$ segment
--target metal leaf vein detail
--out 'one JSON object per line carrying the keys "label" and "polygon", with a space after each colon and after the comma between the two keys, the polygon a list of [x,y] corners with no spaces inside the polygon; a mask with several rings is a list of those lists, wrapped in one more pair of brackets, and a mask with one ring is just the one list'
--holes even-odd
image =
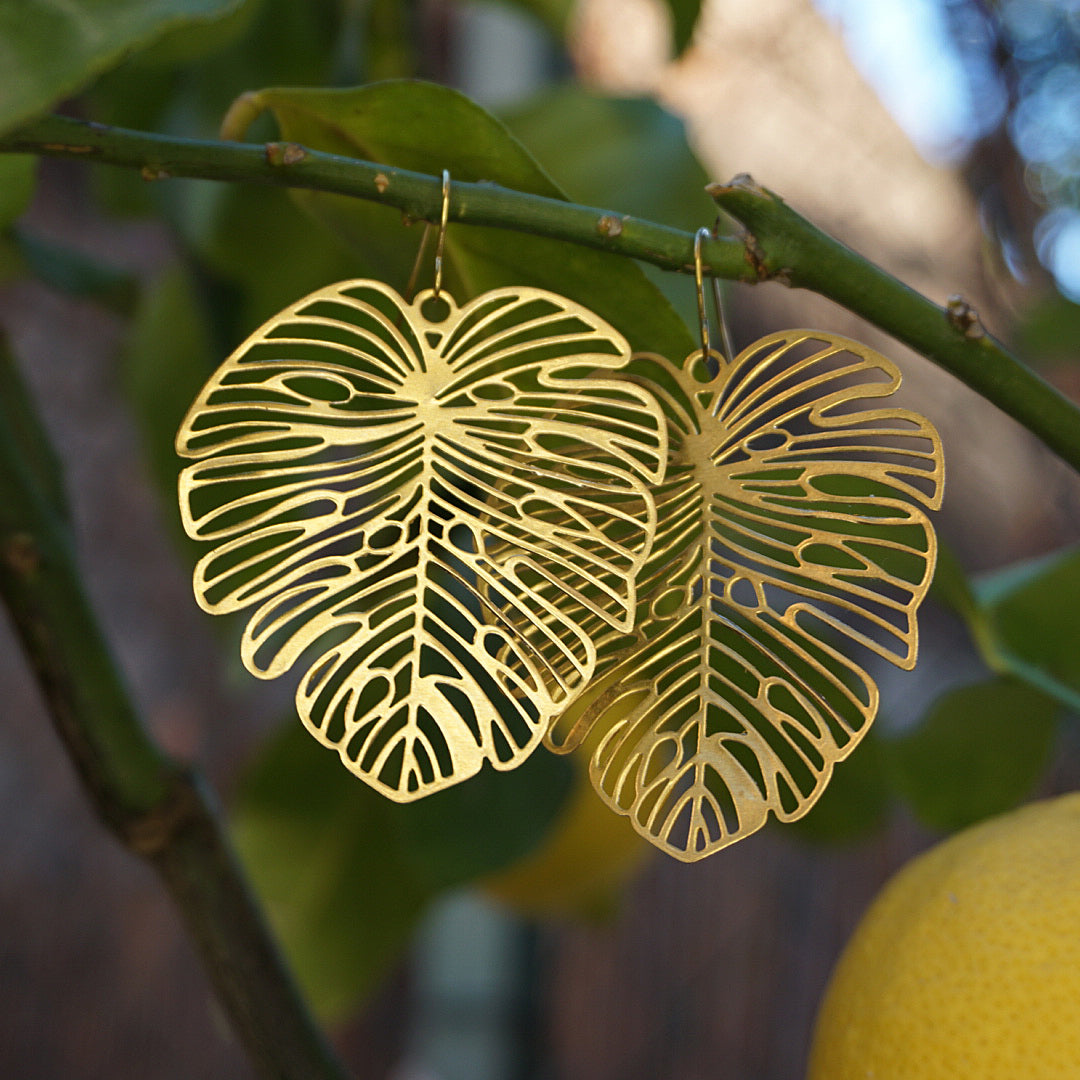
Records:
{"label": "metal leaf vein detail", "polygon": [[[879,692],[867,672],[838,649],[843,638],[908,670],[916,663],[916,611],[932,579],[937,544],[925,510],[939,507],[944,479],[940,439],[930,422],[907,410],[858,406],[896,391],[901,378],[894,364],[857,342],[817,332],[792,331],[760,339],[710,381],[699,356],[689,358],[666,405],[672,445],[668,476],[656,489],[658,529],[653,551],[639,578],[640,611],[635,632],[599,631],[600,667],[595,685],[556,721],[548,737],[552,748],[568,752],[599,724],[601,735],[590,766],[599,795],[658,846],[684,861],[697,860],[761,828],[770,812],[783,821],[805,814],[823,791],[837,762],[849,755],[875,716]],[[639,366],[660,361],[641,356]]]}
{"label": "metal leaf vein detail", "polygon": [[195,401],[177,436],[178,453],[195,461],[181,473],[180,498],[184,525],[190,536],[216,545],[197,564],[193,585],[201,607],[215,614],[254,608],[243,634],[240,655],[253,674],[271,679],[301,664],[296,706],[306,727],[358,775],[396,801],[411,800],[469,777],[487,761],[503,770],[521,763],[592,676],[597,652],[587,627],[631,628],[636,608],[635,578],[649,552],[656,519],[650,486],[663,477],[668,435],[661,407],[647,389],[609,374],[630,359],[626,340],[595,314],[555,294],[528,288],[495,289],[458,308],[447,295],[422,294],[411,304],[381,282],[352,280],[319,290],[274,317],[229,357]]}

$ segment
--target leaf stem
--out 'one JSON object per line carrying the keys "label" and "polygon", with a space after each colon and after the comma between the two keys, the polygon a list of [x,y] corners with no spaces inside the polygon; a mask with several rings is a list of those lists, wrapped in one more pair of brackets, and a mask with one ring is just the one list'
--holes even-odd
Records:
{"label": "leaf stem", "polygon": [[198,775],[165,755],[138,717],[83,591],[53,467],[53,454],[9,354],[0,339],[0,591],[58,733],[99,817],[127,848],[155,866],[203,956],[220,1001],[251,1058],[264,1076],[278,1080],[344,1080],[347,1076],[311,1018],[274,943],[224,833],[216,806]]}
{"label": "leaf stem", "polygon": [[[1080,409],[1018,361],[983,329],[971,308],[959,299],[943,309],[829,236],[746,176],[707,188],[718,204],[747,230],[742,240],[712,239],[702,243],[703,270],[708,275],[750,283],[770,281],[823,294],[927,357],[1018,421],[1080,472]],[[175,176],[238,182],[258,182],[343,194],[398,207],[410,218],[437,221],[441,205],[441,178],[307,149],[293,143],[241,144],[173,138],[53,116],[42,118],[0,139],[0,151],[77,158],[138,169],[150,181]],[[678,272],[693,273],[693,234],[659,224],[484,183],[454,183],[448,212],[451,221],[516,230],[609,251]]]}

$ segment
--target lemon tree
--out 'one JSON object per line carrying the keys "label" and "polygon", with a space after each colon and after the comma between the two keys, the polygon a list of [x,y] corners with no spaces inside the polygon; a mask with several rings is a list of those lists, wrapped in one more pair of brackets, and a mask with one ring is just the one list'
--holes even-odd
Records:
{"label": "lemon tree", "polygon": [[1080,792],[1027,806],[959,833],[909,863],[877,897],[840,959],[821,1007],[811,1052],[808,1080],[960,1080],[977,1077],[981,1080],[1047,1080],[1080,1075]]}

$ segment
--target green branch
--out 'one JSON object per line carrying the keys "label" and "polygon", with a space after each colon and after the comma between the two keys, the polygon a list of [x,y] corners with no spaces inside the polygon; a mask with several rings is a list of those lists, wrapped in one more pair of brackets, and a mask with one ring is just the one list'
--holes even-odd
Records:
{"label": "green branch", "polygon": [[277,950],[220,825],[220,816],[198,776],[168,757],[153,740],[136,713],[84,594],[76,564],[54,457],[11,358],[0,339],[0,593],[36,677],[56,729],[101,819],[126,847],[155,866],[199,948],[223,1006],[252,1059],[266,1077],[281,1080],[343,1080],[346,1076],[310,1017]]}
{"label": "green branch", "polygon": [[[1080,472],[1080,410],[1017,360],[980,326],[977,315],[961,300],[941,308],[816,228],[771,193],[744,177],[727,185],[709,185],[716,202],[747,230],[743,240],[708,240],[701,249],[706,274],[749,283],[769,281],[812,290],[833,300],[938,364],[1025,426],[1067,462]],[[440,178],[310,150],[290,142],[255,145],[179,139],[48,116],[0,139],[0,152],[22,152],[82,159],[139,169],[150,181],[175,176],[238,182],[258,182],[344,194],[396,207],[414,219],[437,220],[441,205]],[[453,183],[448,216],[452,221],[521,231],[621,254],[673,271],[688,272],[693,269],[693,235],[667,226],[483,183]]]}
{"label": "green branch", "polygon": [[[441,178],[308,149],[293,143],[248,144],[180,139],[51,116],[0,138],[0,152],[22,152],[100,162],[137,169],[148,181],[179,177],[238,182],[256,182],[353,196],[398,208],[413,219],[439,221],[442,195]],[[621,254],[673,270],[693,271],[692,236],[681,230],[563,201],[507,189],[492,183],[452,182],[448,220],[522,231]],[[729,278],[747,277],[742,244],[729,240],[707,242],[702,252],[713,273]]]}

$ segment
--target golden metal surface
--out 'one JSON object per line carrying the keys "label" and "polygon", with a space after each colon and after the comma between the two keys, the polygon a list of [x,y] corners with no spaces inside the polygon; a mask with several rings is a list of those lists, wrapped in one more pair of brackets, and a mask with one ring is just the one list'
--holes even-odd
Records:
{"label": "golden metal surface", "polygon": [[[688,358],[666,402],[671,448],[667,478],[656,489],[658,526],[654,548],[638,579],[639,607],[634,634],[593,626],[600,657],[597,681],[553,723],[547,744],[567,753],[599,724],[601,739],[591,761],[591,777],[602,798],[657,846],[685,862],[699,859],[761,828],[770,812],[786,822],[804,815],[823,791],[835,764],[849,755],[877,712],[878,692],[870,676],[836,647],[842,637],[906,669],[914,666],[917,646],[916,609],[930,586],[936,556],[935,536],[924,510],[939,507],[944,474],[940,439],[929,421],[905,410],[856,406],[860,400],[888,397],[900,384],[895,365],[857,342],[808,330],[765,336],[727,365],[713,352],[721,373],[710,379],[702,352]],[[661,357],[638,357],[637,371],[654,365],[660,381],[672,369]]]}
{"label": "golden metal surface", "polygon": [[194,462],[182,471],[179,487],[184,527],[192,537],[215,545],[198,563],[193,584],[199,604],[213,614],[253,608],[240,645],[244,663],[257,677],[275,678],[296,665],[303,671],[295,698],[300,717],[316,739],[337,750],[346,766],[393,800],[408,801],[467,778],[488,761],[499,770],[513,768],[540,742],[551,721],[590,681],[597,658],[592,632],[601,626],[629,634],[637,604],[635,579],[650,551],[657,516],[650,486],[661,480],[667,459],[667,429],[661,407],[645,387],[608,375],[629,361],[629,346],[613,328],[582,306],[535,288],[496,288],[459,308],[449,295],[428,290],[409,303],[379,281],[350,281],[323,288],[272,318],[229,357],[195,400],[177,435],[177,451]]}

